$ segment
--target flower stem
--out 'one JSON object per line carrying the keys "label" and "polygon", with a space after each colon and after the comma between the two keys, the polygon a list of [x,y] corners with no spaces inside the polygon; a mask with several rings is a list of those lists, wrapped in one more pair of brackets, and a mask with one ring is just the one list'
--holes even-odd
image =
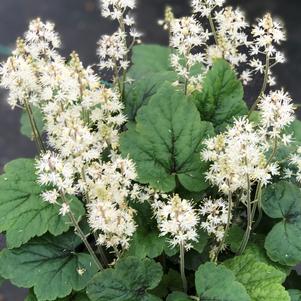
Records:
{"label": "flower stem", "polygon": [[208,17],[208,18],[210,25],[211,30],[213,34],[216,45],[218,45],[218,37],[216,29],[214,23],[211,13],[210,13]]}
{"label": "flower stem", "polygon": [[249,240],[251,231],[252,229],[252,221],[253,223],[252,214],[251,195],[251,187],[250,182],[249,175],[247,175],[247,227],[238,253],[239,255],[243,254],[245,250]]}
{"label": "flower stem", "polygon": [[258,96],[256,100],[253,104],[248,114],[248,116],[249,118],[253,111],[254,112],[260,100],[260,99],[263,95],[264,94],[267,87],[268,81],[269,72],[270,68],[270,59],[269,54],[266,54],[266,58],[265,71],[263,83],[262,87]]}
{"label": "flower stem", "polygon": [[86,236],[81,229],[72,211],[68,211],[70,212],[68,214],[70,219],[76,230],[76,232],[79,236],[85,245],[93,260],[99,271],[104,269],[102,265],[98,259],[91,246],[87,240]]}
{"label": "flower stem", "polygon": [[37,126],[31,107],[26,98],[24,100],[25,111],[26,110],[30,123],[32,130],[35,142],[37,146],[38,152],[45,152],[46,150],[44,145],[40,134],[38,130]]}
{"label": "flower stem", "polygon": [[180,243],[180,269],[184,292],[187,293],[187,281],[185,273],[185,253],[184,244],[182,243]]}

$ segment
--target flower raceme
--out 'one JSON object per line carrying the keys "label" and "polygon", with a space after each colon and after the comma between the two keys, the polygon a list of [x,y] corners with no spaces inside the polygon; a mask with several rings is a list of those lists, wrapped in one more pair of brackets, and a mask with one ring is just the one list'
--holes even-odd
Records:
{"label": "flower raceme", "polygon": [[157,221],[158,225],[160,231],[163,236],[167,235],[171,237],[170,239],[170,243],[172,247],[179,245],[183,245],[185,249],[189,250],[193,245],[190,243],[197,241],[197,227],[199,222],[199,218],[197,212],[192,205],[188,200],[182,199],[177,195],[175,195],[168,198],[166,202],[160,200],[152,204]]}

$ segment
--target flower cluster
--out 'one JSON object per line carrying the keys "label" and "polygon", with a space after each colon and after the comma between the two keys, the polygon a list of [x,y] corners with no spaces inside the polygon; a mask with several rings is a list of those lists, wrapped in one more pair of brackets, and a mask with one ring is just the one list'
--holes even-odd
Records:
{"label": "flower cluster", "polygon": [[290,168],[285,169],[285,178],[290,178],[295,175],[297,182],[301,183],[301,147],[298,147],[296,153],[292,154],[290,157],[289,162]]}
{"label": "flower cluster", "polygon": [[254,183],[259,181],[264,184],[270,183],[272,175],[278,174],[278,168],[277,164],[268,162],[266,155],[266,145],[265,141],[254,128],[254,125],[245,118],[235,120],[233,127],[228,129],[226,132],[215,137],[205,140],[205,148],[202,153],[202,157],[205,161],[209,161],[213,162],[206,174],[207,179],[213,184],[218,186],[220,190],[226,194],[230,192],[234,192],[240,189],[244,190],[248,190],[248,182]]}
{"label": "flower cluster", "polygon": [[[249,44],[248,39],[248,35],[244,32],[249,26],[245,19],[244,13],[239,9],[235,9],[235,10],[231,7],[226,7],[220,11],[215,13],[214,19],[216,23],[217,45],[212,46],[208,48],[208,63],[212,63],[213,60],[217,57],[216,53],[220,52],[220,58],[223,58],[230,62],[233,66],[238,67],[242,63],[246,63],[247,59],[247,55],[240,50],[244,49],[241,47],[247,47]],[[214,51],[211,49],[217,49]],[[212,55],[213,52],[216,55]]]}
{"label": "flower cluster", "polygon": [[204,16],[209,17],[214,9],[218,7],[222,7],[224,5],[225,1],[226,0],[192,0],[191,5],[194,13],[200,13],[204,18]]}
{"label": "flower cluster", "polygon": [[[128,12],[136,7],[136,0],[100,0],[102,16],[118,21],[119,26],[118,30],[111,35],[103,35],[98,42],[98,48],[97,52],[100,58],[100,62],[99,65],[101,70],[106,69],[114,71],[115,81],[118,81],[119,73],[126,71],[130,64],[128,57],[129,52],[136,42],[140,42],[140,38],[142,34],[137,31],[134,26],[135,24],[135,18]],[[121,91],[122,87],[120,87]]]}
{"label": "flower cluster", "polygon": [[161,201],[160,200],[152,204],[153,206],[159,229],[162,235],[168,235],[171,237],[170,242],[173,248],[178,245],[182,245],[187,250],[192,247],[191,243],[194,241],[197,241],[197,226],[199,222],[199,218],[196,211],[189,200],[181,199],[177,194],[168,198],[167,202]]}
{"label": "flower cluster", "polygon": [[272,18],[272,17],[268,12],[262,19],[258,19],[258,23],[253,26],[252,34],[253,40],[252,44],[250,46],[250,55],[253,56],[249,64],[252,69],[250,73],[257,73],[266,74],[267,78],[267,82],[271,85],[275,85],[275,78],[273,77],[271,69],[278,63],[284,63],[286,60],[284,54],[278,50],[277,50],[276,46],[282,43],[281,42],[286,40],[286,35],[281,22],[278,21]]}
{"label": "flower cluster", "polygon": [[210,198],[206,198],[208,199],[204,199],[200,209],[201,216],[205,217],[205,221],[202,221],[200,226],[210,235],[214,236],[216,241],[219,242],[223,240],[225,233],[225,228],[227,224],[228,220],[228,204],[222,199],[213,200]]}
{"label": "flower cluster", "polygon": [[[64,215],[70,212],[70,196],[84,195],[87,203],[90,224],[93,231],[98,232],[98,243],[108,246],[127,248],[129,239],[135,231],[134,212],[128,205],[127,198],[133,190],[138,195],[139,187],[134,189],[132,181],[136,178],[135,169],[131,160],[122,158],[117,154],[119,143],[119,129],[126,119],[122,112],[124,106],[120,101],[120,94],[113,88],[108,88],[101,84],[100,78],[96,75],[91,67],[85,68],[76,53],[72,53],[68,62],[60,56],[55,47],[59,45],[57,33],[52,32],[53,26],[49,23],[44,24],[39,19],[31,22],[30,29],[25,35],[25,40],[19,40],[17,47],[13,54],[2,67],[2,86],[10,89],[10,95],[9,99],[12,107],[16,105],[25,106],[32,115],[32,107],[38,107],[44,115],[44,127],[47,133],[48,142],[44,149],[49,146],[51,151],[42,151],[36,165],[39,184],[49,189],[42,193],[43,199],[47,202],[60,205],[60,214]],[[108,160],[103,154],[111,151]]]}
{"label": "flower cluster", "polygon": [[101,0],[100,3],[102,16],[106,18],[110,18],[113,20],[120,20],[128,9],[134,9],[136,6],[136,0]]}
{"label": "flower cluster", "polygon": [[287,92],[282,89],[282,90],[271,91],[268,95],[264,95],[260,100],[258,107],[261,117],[261,130],[267,135],[273,138],[279,138],[281,134],[283,129],[294,121],[295,117],[294,115],[295,111],[293,103],[291,98]]}
{"label": "flower cluster", "polygon": [[170,45],[175,51],[171,55],[171,65],[179,75],[187,83],[188,81],[193,84],[198,84],[202,78],[202,74],[193,75],[191,72],[192,67],[199,63],[204,62],[204,56],[200,53],[193,53],[193,50],[200,46],[205,45],[209,37],[209,33],[205,31],[199,22],[193,17],[182,17],[184,18],[172,20],[170,30]]}

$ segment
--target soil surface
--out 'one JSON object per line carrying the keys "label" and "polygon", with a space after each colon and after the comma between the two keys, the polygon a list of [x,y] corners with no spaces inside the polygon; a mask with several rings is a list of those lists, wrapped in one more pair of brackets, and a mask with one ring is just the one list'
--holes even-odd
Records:
{"label": "soil surface", "polygon": [[[96,51],[96,43],[102,34],[113,32],[116,27],[110,21],[102,19],[98,8],[98,0],[0,0],[0,56],[1,60],[5,59],[10,47],[14,47],[15,39],[24,32],[30,20],[38,16],[56,23],[56,29],[60,32],[63,42],[63,53],[67,56],[72,50],[76,50],[85,64],[92,64],[97,62]],[[301,6],[301,0],[231,0],[228,4],[238,5],[247,11],[248,19],[251,21],[269,11],[281,17],[286,24],[288,33],[288,41],[284,46],[288,59],[287,64],[278,67],[277,73],[280,85],[289,90],[296,103],[301,103],[301,20],[300,16]],[[34,145],[19,133],[19,118],[20,114],[19,110],[11,111],[6,102],[6,91],[0,91],[0,171],[4,164],[13,159],[20,157],[33,157],[35,153]],[[162,18],[165,5],[172,5],[177,16],[181,16],[189,13],[189,0],[138,0],[137,21],[139,29],[144,32],[144,43],[154,43],[167,44],[167,35],[157,26],[157,19]],[[0,289],[0,301],[23,301],[26,295],[26,290],[16,288],[6,282]],[[247,90],[247,101],[252,100],[252,94]],[[0,237],[0,249],[4,244],[4,239]]]}

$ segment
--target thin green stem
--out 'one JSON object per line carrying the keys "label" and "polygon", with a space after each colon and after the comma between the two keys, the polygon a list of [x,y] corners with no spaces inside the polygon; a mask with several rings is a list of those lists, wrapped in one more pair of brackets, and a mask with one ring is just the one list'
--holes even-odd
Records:
{"label": "thin green stem", "polygon": [[97,237],[95,233],[92,235],[94,235],[95,243],[96,241],[97,250],[100,256],[102,265],[106,268],[109,266],[109,262],[103,249],[101,245],[97,244]]}
{"label": "thin green stem", "polygon": [[76,230],[76,232],[79,236],[85,245],[93,260],[95,264],[99,270],[103,270],[104,269],[102,265],[98,259],[91,246],[87,240],[86,236],[81,229],[72,211],[68,211],[70,212],[68,214],[71,221]]}
{"label": "thin green stem", "polygon": [[188,80],[186,77],[184,85],[184,94],[187,95],[188,91]]}
{"label": "thin green stem", "polygon": [[262,210],[261,198],[262,196],[262,190],[261,188],[258,196],[258,216],[256,221],[253,227],[253,229],[256,229],[259,225],[261,221],[263,215]]}
{"label": "thin green stem", "polygon": [[45,146],[44,145],[40,134],[38,130],[37,126],[31,107],[26,98],[24,100],[25,111],[26,110],[29,120],[32,130],[35,142],[37,146],[38,152],[45,152],[46,150]]}
{"label": "thin green stem", "polygon": [[180,243],[180,267],[181,277],[183,285],[183,289],[186,294],[187,292],[187,281],[185,273],[185,252],[184,243]]}
{"label": "thin green stem", "polygon": [[253,104],[249,112],[248,116],[249,118],[253,111],[254,112],[261,98],[265,92],[267,87],[269,74],[270,66],[270,59],[269,54],[266,54],[265,72],[264,77],[263,83],[260,91],[258,96],[256,100]]}
{"label": "thin green stem", "polygon": [[218,45],[218,37],[216,29],[214,23],[213,19],[211,14],[209,14],[208,18],[210,25],[211,30],[213,34],[216,45]]}
{"label": "thin green stem", "polygon": [[252,214],[251,195],[251,187],[250,182],[249,175],[247,175],[247,226],[242,242],[240,247],[239,252],[240,255],[244,253],[245,250],[249,240],[252,227],[253,220],[252,219]]}

